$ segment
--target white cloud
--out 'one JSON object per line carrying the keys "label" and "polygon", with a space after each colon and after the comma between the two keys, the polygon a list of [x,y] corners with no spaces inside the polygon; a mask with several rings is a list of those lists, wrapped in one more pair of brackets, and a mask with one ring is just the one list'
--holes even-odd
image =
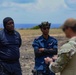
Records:
{"label": "white cloud", "polygon": [[47,11],[48,10],[52,12],[58,10],[62,5],[63,7],[62,2],[63,1],[57,0],[58,1],[54,0],[36,0],[38,1],[31,3],[29,3],[25,4],[27,3],[24,4],[12,2],[11,1],[9,2],[6,1],[1,4],[0,6],[4,8],[14,8],[18,10],[18,8],[21,9],[29,11]]}
{"label": "white cloud", "polygon": [[72,10],[76,10],[76,0],[64,0],[65,4],[66,5],[68,9]]}
{"label": "white cloud", "polygon": [[57,23],[57,22],[60,23],[67,17],[70,16],[68,17],[73,16],[74,18],[74,16],[73,12],[75,12],[70,10],[72,9],[69,9],[67,5],[66,5],[64,0],[35,0],[35,2],[27,3],[20,3],[13,1],[13,2],[10,0],[9,2],[5,0],[6,1],[1,2],[0,7],[0,14],[4,14],[2,15],[1,15],[0,19],[6,16],[12,16],[18,24],[19,23],[21,22],[22,23],[40,23],[42,21],[46,20],[51,21]]}
{"label": "white cloud", "polygon": [[[11,2],[12,1],[8,2],[7,1],[3,2],[0,6],[2,7],[0,8],[4,8],[2,10],[2,14],[3,12],[7,12],[2,16],[8,15],[6,16],[10,15],[8,16],[14,16],[18,17],[18,20],[21,19],[25,20],[23,18],[27,19],[26,18],[28,19],[25,21],[30,22],[28,21],[35,22],[33,21],[38,22],[39,22],[43,20],[49,20],[52,16],[53,18],[53,16],[58,10],[58,13],[60,9],[64,7],[63,0],[62,1],[58,0],[38,0],[32,3],[25,3],[21,4],[23,3],[19,3]],[[8,12],[9,10],[9,14]]]}

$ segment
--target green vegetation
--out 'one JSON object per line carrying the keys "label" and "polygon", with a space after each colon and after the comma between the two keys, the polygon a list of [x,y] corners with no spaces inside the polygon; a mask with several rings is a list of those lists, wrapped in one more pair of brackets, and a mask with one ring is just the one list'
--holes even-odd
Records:
{"label": "green vegetation", "polygon": [[38,25],[31,28],[29,29],[39,29],[39,26]]}

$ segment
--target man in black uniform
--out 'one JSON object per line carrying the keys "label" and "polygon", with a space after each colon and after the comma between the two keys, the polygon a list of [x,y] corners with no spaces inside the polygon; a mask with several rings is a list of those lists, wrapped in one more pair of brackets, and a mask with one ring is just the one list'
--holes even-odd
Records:
{"label": "man in black uniform", "polygon": [[14,29],[14,20],[10,17],[6,17],[5,19],[4,17],[3,23],[4,29],[0,31],[0,75],[22,75],[21,70],[19,59],[20,55],[19,49],[21,45],[21,39],[20,34],[16,31]]}

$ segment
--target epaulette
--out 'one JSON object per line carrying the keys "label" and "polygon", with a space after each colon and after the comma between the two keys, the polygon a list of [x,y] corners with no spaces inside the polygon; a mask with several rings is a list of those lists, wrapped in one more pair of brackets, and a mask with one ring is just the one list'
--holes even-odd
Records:
{"label": "epaulette", "polygon": [[62,42],[61,45],[61,46],[69,42],[70,41],[64,41],[66,42]]}

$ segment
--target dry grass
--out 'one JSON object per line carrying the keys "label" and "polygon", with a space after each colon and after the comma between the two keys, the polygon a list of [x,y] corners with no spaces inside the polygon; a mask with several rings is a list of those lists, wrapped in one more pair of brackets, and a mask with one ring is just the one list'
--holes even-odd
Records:
{"label": "dry grass", "polygon": [[[29,29],[25,29],[23,30],[17,30],[20,32],[21,36],[32,36],[41,35],[42,34],[40,30],[40,29],[35,30]],[[52,35],[59,35],[57,36],[61,35],[64,35],[63,31],[60,29],[50,29],[50,30],[49,34]]]}

